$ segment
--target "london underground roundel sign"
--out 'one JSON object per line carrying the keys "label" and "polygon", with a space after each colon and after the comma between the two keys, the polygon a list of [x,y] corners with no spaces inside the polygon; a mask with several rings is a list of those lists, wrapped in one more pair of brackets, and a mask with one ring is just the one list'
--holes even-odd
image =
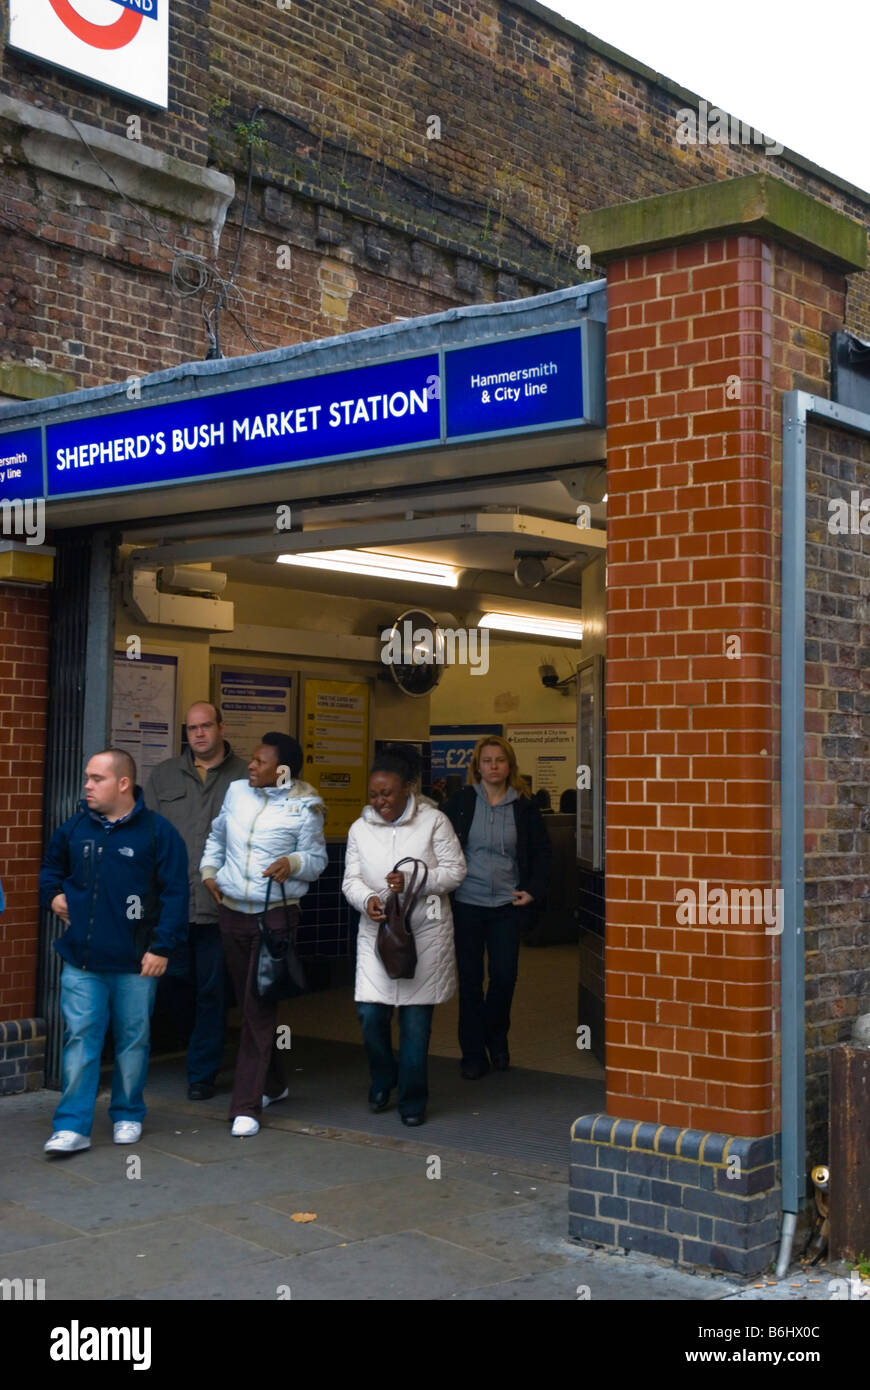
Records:
{"label": "london underground roundel sign", "polygon": [[10,0],[9,45],[39,59],[150,104],[166,108],[168,104],[168,41],[170,0]]}

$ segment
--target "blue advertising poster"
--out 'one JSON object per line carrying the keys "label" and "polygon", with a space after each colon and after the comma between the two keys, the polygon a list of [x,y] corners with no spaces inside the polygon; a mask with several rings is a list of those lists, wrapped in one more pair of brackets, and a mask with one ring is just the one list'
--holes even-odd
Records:
{"label": "blue advertising poster", "polygon": [[503,432],[511,432],[582,421],[584,410],[582,379],[582,336],[579,328],[527,336],[445,353],[445,380],[448,439]]}
{"label": "blue advertising poster", "polygon": [[191,399],[47,427],[48,497],[69,496],[281,466],[436,442],[440,439],[438,358],[435,354],[260,387]]}
{"label": "blue advertising poster", "polygon": [[42,445],[40,429],[29,429],[0,435],[0,498],[17,499],[39,498],[43,496]]}
{"label": "blue advertising poster", "polygon": [[502,734],[503,726],[499,724],[484,724],[480,725],[430,726],[431,754],[431,774],[432,782],[458,777],[464,785],[467,778],[467,771],[475,745],[483,734]]}

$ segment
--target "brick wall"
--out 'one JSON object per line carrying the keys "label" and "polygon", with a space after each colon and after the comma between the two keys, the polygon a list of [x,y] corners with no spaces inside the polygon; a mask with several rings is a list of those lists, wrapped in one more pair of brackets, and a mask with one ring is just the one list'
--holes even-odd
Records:
{"label": "brick wall", "polygon": [[685,886],[701,898],[701,885],[771,887],[777,882],[773,830],[777,673],[772,659],[774,543],[770,471],[772,416],[769,383],[772,253],[758,238],[730,236],[617,261],[609,268],[608,395],[607,996],[608,1114],[756,1137],[773,1131],[776,941],[761,925],[680,924],[676,893]]}
{"label": "brick wall", "polygon": [[42,786],[47,702],[48,598],[41,594],[0,584],[0,870],[7,906],[0,918],[0,1021],[28,1017],[35,1012],[38,919],[36,883],[42,848]]}
{"label": "brick wall", "polygon": [[[124,137],[129,113],[140,115],[145,146],[235,174],[239,192],[216,254],[209,232],[175,216],[150,212],[160,232],[115,196],[8,162],[2,176],[10,274],[0,280],[5,361],[35,360],[87,386],[205,356],[201,296],[185,300],[167,279],[173,249],[197,252],[227,275],[234,259],[250,136],[256,140],[256,172],[237,290],[222,320],[221,345],[228,356],[252,350],[242,322],[262,348],[357,329],[466,302],[505,299],[577,280],[575,223],[584,210],[766,168],[866,222],[867,203],[782,159],[768,159],[751,146],[678,145],[674,139],[683,98],[570,34],[556,15],[549,22],[518,4],[464,0],[331,0],[283,9],[259,0],[173,0],[170,113],[157,113],[7,52],[2,59],[0,90]],[[870,277],[855,276],[850,287],[846,323],[870,337]],[[260,102],[292,117],[250,130],[251,112]],[[428,117],[441,119],[441,139],[427,139]],[[289,269],[276,265],[281,245],[291,248]]]}
{"label": "brick wall", "polygon": [[[859,438],[809,426],[807,456],[807,550],[805,764],[805,847],[807,1146],[808,1165],[827,1161],[829,1049],[850,1036],[853,1016],[870,1008],[870,930],[867,904],[868,882],[864,859],[870,840],[870,771],[862,736],[862,683],[866,660],[866,597],[870,592],[870,579],[862,535],[836,535],[828,532],[829,499],[848,496],[853,488],[865,497],[869,480],[870,446]],[[841,277],[789,249],[777,247],[774,252],[772,383],[776,391],[797,388],[828,397],[828,340],[843,320],[844,301]],[[774,509],[779,515],[781,440],[774,434]]]}
{"label": "brick wall", "polygon": [[811,425],[808,429],[807,470],[806,768],[806,918],[807,1140],[809,1164],[828,1161],[827,1120],[830,1047],[849,1039],[855,1015],[870,1011],[870,760],[867,741],[868,604],[870,583],[866,535],[831,533],[829,501],[856,493],[860,502],[870,497],[870,441]]}

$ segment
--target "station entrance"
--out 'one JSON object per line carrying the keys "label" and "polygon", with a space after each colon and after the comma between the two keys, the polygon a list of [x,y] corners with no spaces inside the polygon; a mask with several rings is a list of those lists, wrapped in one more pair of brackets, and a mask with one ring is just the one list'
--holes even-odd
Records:
{"label": "station entrance", "polygon": [[[298,946],[315,988],[285,1011],[293,1040],[288,1080],[300,1096],[295,1118],[345,1130],[394,1123],[394,1114],[370,1116],[352,987],[356,919],[341,894],[346,834],[367,800],[367,768],[384,742],[413,744],[421,762],[420,793],[439,803],[464,784],[470,751],[481,734],[508,738],[554,846],[550,884],[523,946],[511,1031],[511,1069],[473,1082],[460,1078],[455,1002],[436,1007],[429,1120],[433,1141],[481,1152],[517,1151],[564,1165],[566,1137],[577,1114],[602,1108],[604,1092],[604,690],[607,472],[604,421],[604,282],[598,281],[526,300],[461,309],[234,361],[193,362],[136,382],[39,403],[7,440],[44,496],[46,522],[56,554],[52,604],[46,819],[56,825],[71,815],[80,797],[82,768],[93,750],[112,743],[132,752],[144,787],[154,766],[183,751],[187,710],[198,700],[221,706],[227,740],[245,761],[271,730],[297,736],[306,757],[302,773],[327,803],[328,866],[304,899]],[[60,1067],[58,921],[42,914],[38,1010],[48,1025],[46,1077],[57,1085]],[[179,1048],[161,1008],[152,1035],[159,1053]]]}
{"label": "station entrance", "polygon": [[[466,782],[470,751],[483,733],[509,738],[531,793],[542,812],[554,852],[549,891],[523,941],[511,1026],[511,1071],[470,1083],[460,1077],[456,998],[434,1009],[429,1122],[441,1143],[557,1163],[578,1106],[600,1106],[604,1078],[600,1030],[585,999],[594,997],[596,904],[593,826],[577,790],[578,746],[593,728],[587,716],[600,678],[604,635],[605,515],[601,468],[589,464],[312,501],[129,524],[118,539],[115,588],[112,741],[135,755],[143,786],[153,765],[185,748],[185,711],[197,700],[219,705],[232,749],[245,760],[270,729],[297,736],[306,754],[302,777],[318,788],[327,806],[328,867],[303,900],[299,945],[313,989],[281,1008],[292,1042],[285,1061],[291,1095],[281,1116],[334,1128],[391,1133],[397,1117],[368,1113],[366,1067],[353,1000],[356,915],[340,894],[347,830],[366,800],[366,776],[372,757],[385,742],[411,744],[421,759],[420,792],[439,804]],[[163,981],[153,1028],[155,1058],[178,1056],[181,980]],[[227,1062],[234,1052],[237,1013],[231,1010]],[[589,525],[577,526],[581,506],[590,510]],[[223,1085],[214,1103],[227,1103]]]}

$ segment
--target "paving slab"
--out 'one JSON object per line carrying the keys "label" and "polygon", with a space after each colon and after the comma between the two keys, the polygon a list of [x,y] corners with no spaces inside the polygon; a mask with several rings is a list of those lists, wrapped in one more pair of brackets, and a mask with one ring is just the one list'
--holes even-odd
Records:
{"label": "paving slab", "polygon": [[83,1232],[73,1226],[44,1217],[19,1203],[0,1200],[0,1255],[36,1248],[79,1237]]}
{"label": "paving slab", "polygon": [[151,1302],[160,1301],[182,1302],[250,1301],[254,1300],[275,1303],[280,1299],[293,1299],[293,1280],[298,1260],[280,1258],[272,1254],[253,1264],[214,1269],[204,1268],[185,1278],[177,1279],[133,1295],[135,1300]]}
{"label": "paving slab", "polygon": [[593,1303],[614,1300],[625,1301],[693,1301],[719,1298],[734,1287],[650,1262],[634,1260],[633,1255],[622,1257],[599,1256],[564,1241],[562,1247],[567,1262],[555,1268],[475,1287],[452,1296],[462,1301],[581,1301]]}
{"label": "paving slab", "polygon": [[[246,1193],[253,1200],[291,1190],[294,1184],[291,1174],[239,1158],[220,1164],[201,1166],[142,1149],[142,1178],[129,1180],[118,1164],[119,1148],[110,1147],[108,1154],[96,1149],[58,1160],[42,1160],[28,1165],[21,1159],[10,1165],[6,1175],[24,1205],[43,1216],[72,1225],[84,1231],[100,1232],[181,1214],[200,1205],[237,1201],[240,1193]],[[75,1164],[76,1174],[68,1172]]]}
{"label": "paving slab", "polygon": [[384,1235],[302,1256],[295,1260],[289,1280],[293,1300],[314,1301],[397,1301],[442,1299],[464,1289],[491,1282],[503,1273],[504,1266],[499,1262],[420,1233],[411,1231]]}
{"label": "paving slab", "polygon": [[565,1248],[564,1195],[525,1202],[519,1207],[470,1215],[445,1221],[436,1217],[425,1217],[416,1224],[421,1231],[468,1250],[472,1250],[498,1260],[505,1265],[505,1279],[536,1273],[561,1264],[577,1262],[577,1251]]}
{"label": "paving slab", "polygon": [[[360,1239],[419,1227],[423,1220],[458,1218],[489,1208],[515,1204],[520,1199],[461,1179],[428,1180],[422,1162],[416,1174],[348,1184],[309,1194],[313,1211],[330,1227],[346,1232],[351,1238]],[[264,1199],[266,1204],[282,1211],[299,1210],[305,1193],[294,1193],[289,1196]]]}
{"label": "paving slab", "polygon": [[[291,1256],[348,1242],[351,1238],[347,1233],[331,1228],[320,1219],[309,1222],[294,1222],[289,1211],[259,1203],[239,1203],[233,1206],[197,1208],[196,1214],[197,1221],[248,1241],[266,1251],[282,1256]],[[305,1205],[296,1210],[307,1212],[309,1207]]]}
{"label": "paving slab", "polygon": [[413,1172],[419,1163],[414,1155],[388,1148],[311,1135],[304,1135],[292,1130],[264,1127],[251,1139],[231,1138],[228,1128],[205,1119],[193,1130],[169,1130],[149,1136],[147,1142],[160,1151],[199,1162],[199,1155],[206,1166],[236,1161],[243,1156],[246,1163],[286,1173],[287,1185],[320,1187],[329,1186],[341,1181]]}
{"label": "paving slab", "polygon": [[217,1274],[240,1265],[253,1265],[267,1257],[256,1245],[187,1217],[169,1221],[154,1222],[92,1238],[84,1237],[53,1246],[0,1257],[0,1278],[43,1278],[48,1301],[134,1297],[153,1288],[198,1278],[205,1269]]}

